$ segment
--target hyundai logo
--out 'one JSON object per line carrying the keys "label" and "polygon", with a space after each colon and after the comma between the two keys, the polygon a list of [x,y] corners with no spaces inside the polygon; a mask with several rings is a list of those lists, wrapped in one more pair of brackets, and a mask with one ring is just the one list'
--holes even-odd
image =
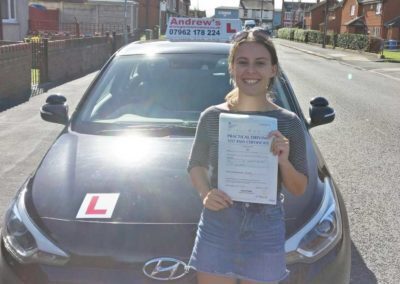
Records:
{"label": "hyundai logo", "polygon": [[175,280],[185,276],[188,272],[187,264],[182,261],[173,258],[163,257],[161,258],[156,258],[149,261],[144,264],[143,270],[144,274],[148,277],[157,280],[165,280],[163,281],[171,280]]}

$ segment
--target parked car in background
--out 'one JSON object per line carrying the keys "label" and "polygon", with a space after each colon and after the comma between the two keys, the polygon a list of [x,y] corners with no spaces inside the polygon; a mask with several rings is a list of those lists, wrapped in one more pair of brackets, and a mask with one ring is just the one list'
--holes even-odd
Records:
{"label": "parked car in background", "polygon": [[244,23],[244,29],[250,29],[256,26],[256,24],[255,20],[245,20]]}
{"label": "parked car in background", "polygon": [[[50,95],[40,111],[43,120],[66,125],[36,170],[26,181],[12,201],[1,226],[1,256],[0,277],[3,283],[120,283],[175,283],[195,283],[195,272],[185,269],[193,244],[202,204],[188,177],[186,166],[200,112],[210,105],[221,103],[231,88],[227,59],[231,45],[227,43],[154,41],[132,43],[118,51],[107,63],[91,84],[73,114],[69,115],[66,99],[60,95]],[[287,77],[282,71],[273,88],[274,100],[280,106],[294,112],[301,118],[307,145],[309,184],[303,197],[295,197],[283,189],[286,215],[286,248],[288,268],[291,272],[285,283],[324,283],[349,284],[351,262],[349,224],[343,199],[308,129],[333,121],[335,113],[323,97],[315,98],[310,103],[310,119],[305,119]]]}

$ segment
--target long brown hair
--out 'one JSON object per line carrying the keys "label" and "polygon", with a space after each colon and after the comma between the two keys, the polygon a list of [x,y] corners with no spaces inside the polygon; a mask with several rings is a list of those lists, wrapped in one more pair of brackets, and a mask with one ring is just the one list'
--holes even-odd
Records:
{"label": "long brown hair", "polygon": [[[260,28],[255,30],[243,31],[239,33],[233,40],[233,44],[230,50],[228,61],[228,65],[229,71],[231,75],[231,79],[235,87],[236,85],[232,77],[232,70],[234,62],[235,57],[238,47],[244,43],[250,42],[254,42],[258,43],[262,45],[267,49],[270,54],[271,58],[271,63],[274,65],[278,65],[278,59],[276,50],[271,40],[264,34],[260,34]],[[238,92],[237,88],[235,88],[230,92],[226,95],[225,99],[231,109],[237,104],[238,96]],[[266,91],[266,94],[269,93],[272,88],[276,76],[273,78],[271,78]]]}

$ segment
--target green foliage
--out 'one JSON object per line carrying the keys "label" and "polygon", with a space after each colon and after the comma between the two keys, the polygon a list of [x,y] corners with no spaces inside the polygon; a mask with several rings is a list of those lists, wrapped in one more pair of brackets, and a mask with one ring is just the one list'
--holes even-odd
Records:
{"label": "green foliage", "polygon": [[308,41],[312,43],[316,43],[321,44],[323,41],[323,35],[320,31],[314,30],[309,30],[308,37]]}
{"label": "green foliage", "polygon": [[367,35],[358,34],[344,33],[338,35],[338,47],[347,48],[345,49],[363,50],[367,50],[367,49],[369,45],[369,39]]}
{"label": "green foliage", "polygon": [[394,61],[400,63],[400,51],[394,51],[384,50],[383,52],[384,58],[389,59],[387,60]]}
{"label": "green foliage", "polygon": [[303,42],[307,42],[307,35],[308,31],[306,30],[300,29],[296,29],[294,32],[294,40],[297,41]]}
{"label": "green foliage", "polygon": [[[382,42],[381,38],[371,37],[361,34],[357,34],[343,33],[345,34],[327,33],[326,36],[326,44],[337,47],[341,47],[347,49],[361,50],[365,51],[379,53],[381,46]],[[299,41],[300,42],[322,44],[323,42],[323,33],[319,31],[315,30],[306,30],[295,28],[282,28],[278,30],[278,37],[283,39]]]}
{"label": "green foliage", "polygon": [[294,38],[295,30],[298,30],[295,28],[282,28],[278,30],[278,37],[284,39],[293,40]]}

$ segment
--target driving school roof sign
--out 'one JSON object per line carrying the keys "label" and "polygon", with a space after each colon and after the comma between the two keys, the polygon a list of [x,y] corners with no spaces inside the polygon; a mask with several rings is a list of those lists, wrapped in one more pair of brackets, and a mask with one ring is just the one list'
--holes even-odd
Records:
{"label": "driving school roof sign", "polygon": [[166,37],[171,41],[176,40],[205,41],[216,41],[229,42],[235,33],[241,30],[241,21],[238,19],[224,19],[202,18],[186,18],[170,17],[166,33]]}

